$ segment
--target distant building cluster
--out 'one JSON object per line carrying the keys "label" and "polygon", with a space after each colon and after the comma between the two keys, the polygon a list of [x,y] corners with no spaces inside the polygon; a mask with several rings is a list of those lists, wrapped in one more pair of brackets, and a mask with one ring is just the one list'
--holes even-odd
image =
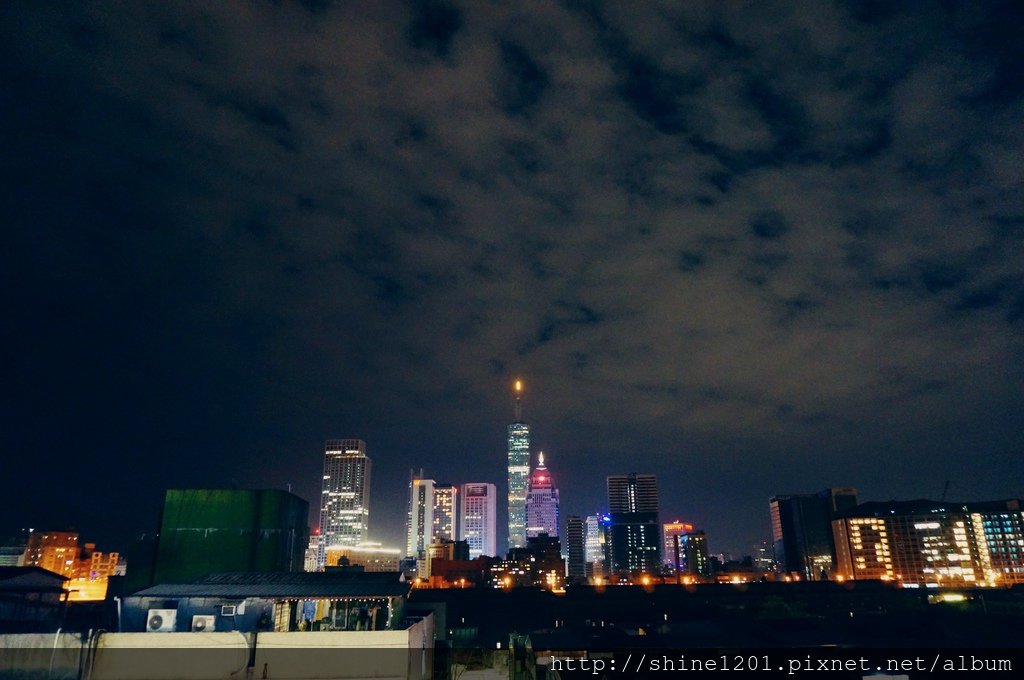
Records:
{"label": "distant building cluster", "polygon": [[388,549],[368,541],[371,461],[364,441],[357,439],[329,439],[325,445],[319,530],[310,537],[303,562],[307,572],[341,567],[375,570],[399,557],[399,567],[419,584],[434,587],[459,587],[486,585],[502,588],[529,585],[558,590],[570,583],[629,583],[665,577],[689,581],[710,579],[712,563],[705,533],[684,522],[661,524],[657,480],[653,475],[630,473],[607,477],[608,512],[562,518],[560,490],[542,452],[531,452],[530,426],[523,417],[523,383],[516,380],[513,390],[514,420],[507,426],[507,551],[501,556],[497,544],[498,485],[483,481],[454,484],[432,478],[421,469],[410,473],[405,544],[402,550]]}
{"label": "distant building cluster", "polygon": [[620,585],[713,587],[714,583],[786,582],[871,581],[874,587],[938,588],[997,587],[1024,583],[1024,511],[1019,500],[960,503],[924,500],[861,503],[854,488],[831,487],[816,493],[776,495],[768,500],[770,536],[740,558],[712,551],[707,533],[692,523],[663,516],[656,475],[633,472],[606,476],[606,508],[593,514],[562,517],[561,493],[544,452],[531,452],[530,427],[523,417],[523,384],[517,380],[513,392],[514,418],[507,428],[507,546],[498,547],[499,484],[485,481],[440,481],[420,470],[409,472],[405,545],[390,548],[372,540],[369,531],[372,462],[363,439],[330,439],[325,442],[318,526],[310,533],[308,501],[281,489],[167,489],[157,532],[140,537],[128,550],[129,572],[122,554],[101,552],[73,531],[27,531],[0,541],[0,577],[5,588],[26,593],[0,615],[21,617],[19,626],[59,625],[68,602],[121,598],[130,626],[151,631],[270,630],[378,631],[409,627],[403,611],[412,588],[538,588],[556,592],[588,584],[597,590]]}
{"label": "distant building cluster", "polygon": [[857,503],[856,489],[832,488],[815,494],[778,496],[769,501],[776,553],[782,578],[793,580],[888,580],[907,587],[932,587],[997,586],[1024,583],[1024,515],[1020,500],[962,503],[926,500]]}
{"label": "distant building cluster", "polygon": [[125,574],[127,564],[118,552],[102,552],[97,550],[94,543],[81,543],[78,531],[38,531],[29,529],[3,540],[4,545],[0,547],[0,567],[38,567],[59,575],[65,579],[66,599],[70,601],[97,601],[105,599],[110,577]]}

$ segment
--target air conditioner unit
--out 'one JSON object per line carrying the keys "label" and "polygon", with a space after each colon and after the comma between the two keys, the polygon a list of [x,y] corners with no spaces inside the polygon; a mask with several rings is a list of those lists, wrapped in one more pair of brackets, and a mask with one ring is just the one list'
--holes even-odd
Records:
{"label": "air conditioner unit", "polygon": [[216,617],[213,615],[194,615],[192,618],[191,632],[213,632],[215,629],[215,623]]}
{"label": "air conditioner unit", "polygon": [[150,609],[148,612],[146,631],[149,632],[174,632],[176,628],[176,617],[177,611],[174,609]]}
{"label": "air conditioner unit", "polygon": [[221,616],[227,617],[236,615],[236,605],[221,605]]}

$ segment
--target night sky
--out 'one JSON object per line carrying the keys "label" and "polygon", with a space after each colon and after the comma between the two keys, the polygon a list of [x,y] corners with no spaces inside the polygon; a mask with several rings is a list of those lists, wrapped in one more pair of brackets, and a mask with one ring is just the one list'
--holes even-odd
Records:
{"label": "night sky", "polygon": [[1024,496],[1024,26],[1020,3],[344,2],[45,3],[13,0],[0,5],[3,348],[0,527],[76,528],[102,549],[124,549],[133,533],[154,529],[165,487],[286,487],[317,504],[325,438],[362,437],[374,462],[370,535],[392,546],[403,544],[408,470],[418,466],[437,481],[494,481],[504,519],[505,437],[515,376],[526,381],[525,414],[561,490],[563,516],[603,510],[605,475],[635,471],[658,475],[663,514],[707,529],[711,550],[743,554],[769,533],[768,497],[850,484],[867,500],[938,498],[977,500]]}

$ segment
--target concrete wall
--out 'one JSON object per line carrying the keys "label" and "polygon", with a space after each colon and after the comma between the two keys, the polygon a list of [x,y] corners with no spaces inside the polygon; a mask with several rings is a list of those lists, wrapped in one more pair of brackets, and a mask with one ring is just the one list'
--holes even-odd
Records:
{"label": "concrete wall", "polygon": [[235,680],[248,677],[287,680],[317,680],[353,678],[430,678],[432,673],[433,653],[433,619],[429,616],[402,631],[367,631],[260,633],[219,632],[209,633],[99,633],[82,638],[74,634],[0,635],[0,678],[73,679],[85,676],[93,680]]}
{"label": "concrete wall", "polygon": [[0,635],[0,678],[43,678],[56,680],[75,679],[79,677],[79,666],[87,640],[83,640],[78,634],[62,633],[41,633],[39,634],[16,634]]}
{"label": "concrete wall", "polygon": [[215,633],[109,633],[101,635],[97,641],[95,657],[89,677],[95,680],[159,680],[175,678],[193,680],[220,680],[224,678],[244,678],[250,657],[251,636],[236,632]]}

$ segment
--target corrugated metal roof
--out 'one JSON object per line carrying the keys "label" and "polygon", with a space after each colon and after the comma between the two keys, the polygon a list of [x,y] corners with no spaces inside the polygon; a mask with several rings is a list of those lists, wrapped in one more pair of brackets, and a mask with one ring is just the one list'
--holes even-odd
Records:
{"label": "corrugated metal roof", "polygon": [[135,593],[135,597],[216,597],[231,598],[262,597],[271,598],[386,597],[408,595],[411,585],[404,581],[400,572],[273,572],[269,573],[251,572],[231,572],[211,575],[190,584],[160,584]]}

